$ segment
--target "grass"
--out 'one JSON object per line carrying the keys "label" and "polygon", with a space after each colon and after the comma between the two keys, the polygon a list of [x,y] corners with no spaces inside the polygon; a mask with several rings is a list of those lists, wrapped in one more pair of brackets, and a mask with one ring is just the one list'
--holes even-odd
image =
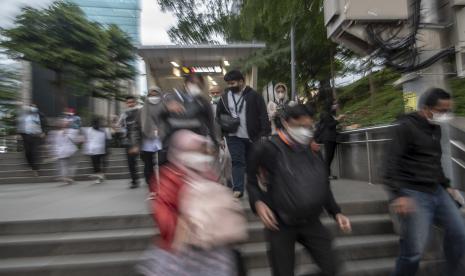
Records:
{"label": "grass", "polygon": [[[346,119],[342,122],[342,126],[349,126],[354,124],[358,124],[364,127],[369,126],[392,123],[398,116],[404,113],[404,107],[402,89],[399,87],[395,87],[391,84],[401,76],[397,73],[387,69],[377,72],[373,76],[376,89],[372,100],[369,91],[369,84],[368,77],[363,78],[347,86],[338,89],[338,96],[341,107],[341,112],[347,115]],[[465,116],[465,78],[456,78],[449,79],[449,84],[454,101],[454,112],[456,116]]]}

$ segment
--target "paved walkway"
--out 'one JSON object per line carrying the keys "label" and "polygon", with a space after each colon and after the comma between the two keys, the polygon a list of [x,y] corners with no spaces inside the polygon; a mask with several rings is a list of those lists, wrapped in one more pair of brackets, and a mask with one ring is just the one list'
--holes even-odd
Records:
{"label": "paved walkway", "polygon": [[[113,180],[100,184],[95,184],[91,182],[79,182],[70,186],[65,186],[57,183],[0,185],[0,221],[47,219],[70,218],[121,215],[142,214],[149,213],[148,203],[145,199],[147,195],[147,187],[143,184],[139,189],[129,190],[127,180]],[[333,191],[338,202],[372,201],[385,200],[387,196],[381,187],[370,185],[366,183],[346,180],[333,181]]]}

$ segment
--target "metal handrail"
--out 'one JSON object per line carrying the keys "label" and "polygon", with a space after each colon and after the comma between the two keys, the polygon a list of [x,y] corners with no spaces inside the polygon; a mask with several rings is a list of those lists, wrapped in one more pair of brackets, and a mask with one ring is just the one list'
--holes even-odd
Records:
{"label": "metal handrail", "polygon": [[361,128],[352,130],[346,130],[339,133],[341,134],[347,134],[359,132],[365,132],[367,131],[380,129],[393,127],[399,125],[397,124],[389,124],[385,125],[372,127]]}
{"label": "metal handrail", "polygon": [[338,142],[338,144],[351,144],[368,143],[372,143],[381,142],[392,141],[392,139],[376,139],[372,140],[366,140],[354,141],[342,142]]}

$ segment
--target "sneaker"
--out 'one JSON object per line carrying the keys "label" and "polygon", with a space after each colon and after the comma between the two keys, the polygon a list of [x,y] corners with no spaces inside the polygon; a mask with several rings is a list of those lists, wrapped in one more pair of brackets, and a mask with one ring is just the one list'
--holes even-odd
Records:
{"label": "sneaker", "polygon": [[146,200],[148,201],[153,200],[155,199],[156,193],[152,192],[150,192]]}
{"label": "sneaker", "polygon": [[243,194],[242,192],[238,191],[234,191],[233,194],[234,197],[237,198],[242,198]]}
{"label": "sneaker", "polygon": [[131,189],[135,189],[139,187],[139,184],[136,182],[131,182],[131,184],[129,188]]}

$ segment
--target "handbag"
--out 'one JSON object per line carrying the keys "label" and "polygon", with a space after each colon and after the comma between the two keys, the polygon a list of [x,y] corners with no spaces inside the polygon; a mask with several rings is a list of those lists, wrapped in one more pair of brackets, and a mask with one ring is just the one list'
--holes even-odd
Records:
{"label": "handbag", "polygon": [[236,133],[240,125],[240,118],[236,118],[232,116],[229,114],[221,114],[219,118],[219,123],[223,131],[229,133]]}
{"label": "handbag", "polygon": [[196,180],[189,180],[181,191],[178,224],[176,231],[175,243],[179,246],[188,245],[206,249],[230,244],[246,240],[247,238],[247,223],[244,212],[239,200],[235,199],[228,188],[218,183],[206,179]]}

